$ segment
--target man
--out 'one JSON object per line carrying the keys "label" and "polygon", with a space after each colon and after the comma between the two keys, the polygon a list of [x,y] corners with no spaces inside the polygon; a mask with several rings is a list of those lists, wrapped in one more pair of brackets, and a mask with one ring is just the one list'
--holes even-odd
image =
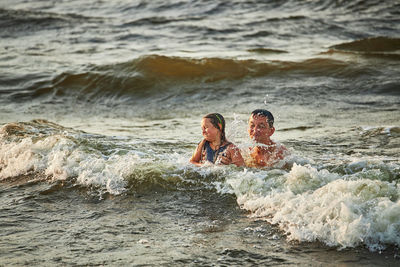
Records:
{"label": "man", "polygon": [[262,109],[255,109],[251,114],[249,121],[248,132],[251,139],[256,142],[256,146],[251,149],[250,156],[250,161],[247,165],[254,167],[271,167],[278,164],[289,152],[283,145],[277,144],[269,138],[275,133],[275,129],[273,125],[274,121],[274,117],[269,111]]}

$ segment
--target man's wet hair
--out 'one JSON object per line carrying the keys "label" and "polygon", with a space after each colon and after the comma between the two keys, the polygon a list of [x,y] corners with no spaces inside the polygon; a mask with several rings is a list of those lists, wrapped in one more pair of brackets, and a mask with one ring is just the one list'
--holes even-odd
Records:
{"label": "man's wet hair", "polygon": [[274,118],[271,112],[267,110],[263,109],[255,109],[251,114],[251,116],[261,116],[266,117],[270,128],[272,128],[274,123]]}

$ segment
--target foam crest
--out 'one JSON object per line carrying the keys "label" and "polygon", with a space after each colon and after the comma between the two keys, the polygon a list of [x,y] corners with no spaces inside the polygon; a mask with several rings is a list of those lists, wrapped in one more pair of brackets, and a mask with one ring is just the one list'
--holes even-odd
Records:
{"label": "foam crest", "polygon": [[304,166],[294,165],[289,173],[275,173],[275,177],[267,172],[248,172],[235,179],[227,181],[232,187],[237,197],[237,201],[242,208],[251,212],[253,217],[261,218],[273,224],[279,225],[280,229],[286,234],[288,239],[292,240],[312,242],[317,240],[331,246],[336,246],[340,248],[353,247],[364,245],[371,250],[383,250],[388,244],[400,245],[400,203],[399,199],[400,189],[396,183],[378,180],[365,179],[356,179],[352,180],[324,170],[318,170],[310,166]]}
{"label": "foam crest", "polygon": [[2,143],[0,147],[0,179],[2,180],[6,178],[21,175],[26,173],[30,170],[35,166],[35,160],[30,149],[27,148],[32,147],[32,140],[27,138],[28,139],[24,139],[19,143],[4,144]]}
{"label": "foam crest", "polygon": [[285,175],[287,172],[283,170],[277,169],[266,171],[268,170],[259,170],[245,169],[241,172],[233,173],[231,174],[232,178],[227,178],[226,182],[231,188],[231,192],[235,193],[239,197],[246,195],[256,195],[265,194],[269,193],[272,189],[277,189],[282,188],[284,182],[281,177]]}
{"label": "foam crest", "polygon": [[97,157],[95,158],[90,158],[81,162],[77,180],[81,184],[91,186],[96,185],[105,186],[107,192],[114,194],[119,194],[125,191],[126,182],[125,178],[129,176],[134,168],[138,161],[138,157],[134,155],[128,155],[130,154],[121,156],[115,155],[108,158]]}
{"label": "foam crest", "polygon": [[346,174],[345,178],[350,180],[363,179],[367,179],[385,181],[390,182],[399,180],[400,166],[394,162],[390,162],[391,159],[386,157],[385,160],[389,162],[384,162],[381,158],[365,158],[361,159],[357,158],[353,158],[351,162],[344,166],[344,171],[347,175]]}
{"label": "foam crest", "polygon": [[339,175],[330,172],[325,169],[319,171],[309,165],[304,166],[298,165],[295,162],[291,170],[287,175],[285,184],[287,187],[289,189],[296,194],[302,193],[310,190],[314,190],[330,182],[339,178]]}
{"label": "foam crest", "polygon": [[90,150],[71,137],[60,135],[50,135],[50,136],[39,138],[27,137],[8,142],[4,139],[0,140],[1,144],[0,153],[0,179],[3,180],[9,178],[27,174],[33,172],[41,173],[53,181],[58,180],[76,179],[78,184],[103,188],[108,192],[112,194],[119,194],[125,191],[125,187],[126,183],[125,178],[130,174],[137,164],[146,160],[143,160],[133,152],[128,153],[124,155],[116,155],[106,156],[99,151]]}
{"label": "foam crest", "polygon": [[377,127],[369,126],[363,126],[365,127],[361,127],[361,132],[359,133],[363,136],[373,136],[380,135],[385,134],[383,135],[391,136],[395,137],[400,136],[400,127],[396,126]]}

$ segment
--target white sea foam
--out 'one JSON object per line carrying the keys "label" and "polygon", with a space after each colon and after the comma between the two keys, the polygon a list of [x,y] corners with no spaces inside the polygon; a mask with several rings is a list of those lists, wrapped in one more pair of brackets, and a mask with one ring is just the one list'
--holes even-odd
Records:
{"label": "white sea foam", "polygon": [[21,175],[26,173],[30,170],[34,168],[35,164],[34,158],[30,149],[26,149],[32,147],[32,140],[27,138],[18,143],[5,144],[1,144],[0,149],[0,179],[4,179],[10,177]]}
{"label": "white sea foam", "polygon": [[291,170],[286,177],[285,184],[289,190],[296,194],[306,192],[310,190],[314,190],[330,182],[339,178],[339,175],[330,173],[324,169],[320,171],[314,168],[309,165],[305,166],[294,164]]}
{"label": "white sea foam", "polygon": [[314,241],[318,240],[330,246],[336,246],[340,248],[353,247],[360,245],[365,245],[371,250],[383,250],[387,244],[400,245],[400,187],[394,182],[389,182],[376,179],[372,180],[365,177],[361,178],[357,176],[344,179],[340,175],[324,170],[318,170],[310,166],[300,166],[295,164],[289,173],[270,173],[266,171],[246,171],[227,181],[237,196],[239,205],[244,209],[251,211],[252,216],[262,218],[273,224],[277,224],[290,240],[307,241]]}
{"label": "white sea foam", "polygon": [[98,186],[103,187],[109,192],[113,194],[119,194],[125,190],[126,181],[125,179],[131,172],[140,159],[134,152],[123,155],[119,155],[105,156],[99,152],[93,151],[87,152],[87,148],[79,145],[70,138],[62,135],[51,135],[35,141],[29,136],[13,142],[1,142],[0,151],[0,179],[4,179],[29,173],[30,171],[43,173],[52,180],[65,180],[71,178],[76,178],[77,183],[88,186]]}
{"label": "white sea foam", "polygon": [[384,134],[389,136],[393,136],[395,137],[400,135],[400,127],[396,126],[377,127],[375,126],[363,126],[365,127],[361,127],[361,131],[360,134],[363,135],[373,135]]}
{"label": "white sea foam", "polygon": [[[76,183],[89,187],[94,186],[113,194],[119,194],[126,190],[127,181],[134,171],[150,162],[152,169],[161,166],[160,172],[162,178],[179,181],[188,178],[185,182],[204,183],[204,188],[212,187],[222,193],[236,194],[240,207],[251,212],[252,216],[264,219],[270,223],[278,225],[290,240],[309,241],[319,240],[330,246],[337,246],[341,248],[352,247],[363,244],[374,250],[381,250],[386,244],[400,245],[400,187],[395,183],[399,167],[395,162],[388,163],[376,158],[347,158],[341,165],[342,174],[331,172],[322,167],[313,167],[311,160],[303,159],[292,155],[290,161],[293,165],[291,170],[239,168],[232,166],[220,166],[212,165],[199,168],[188,163],[189,156],[176,153],[151,156],[143,152],[137,152],[124,146],[125,152],[108,154],[98,150],[90,138],[85,136],[83,143],[66,132],[44,136],[37,132],[24,135],[14,135],[9,138],[0,134],[0,180],[38,171],[53,180],[67,180],[72,178]],[[197,174],[207,179],[193,179]],[[185,172],[191,172],[188,177]],[[106,145],[108,140],[103,140]]]}

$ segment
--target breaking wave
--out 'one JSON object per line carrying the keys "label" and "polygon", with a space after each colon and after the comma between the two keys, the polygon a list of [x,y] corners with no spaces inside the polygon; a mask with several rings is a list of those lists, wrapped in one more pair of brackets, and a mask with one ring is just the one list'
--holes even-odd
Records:
{"label": "breaking wave", "polygon": [[[351,162],[343,158],[335,168],[311,165],[308,161],[294,156],[290,159],[292,166],[290,170],[270,169],[260,169],[214,166],[198,168],[188,164],[188,154],[158,152],[156,146],[149,152],[145,144],[132,144],[128,140],[95,135],[65,127],[43,120],[36,120],[31,122],[6,124],[0,130],[0,179],[4,184],[11,180],[26,184],[26,176],[52,183],[62,182],[113,195],[128,194],[149,194],[179,190],[184,190],[196,194],[200,192],[216,192],[235,196],[240,207],[250,212],[250,216],[278,225],[289,240],[312,242],[319,241],[331,246],[341,248],[365,246],[374,251],[380,251],[391,245],[400,246],[400,167],[396,162],[379,159],[354,158]],[[390,132],[397,133],[397,128],[390,128]]]}

